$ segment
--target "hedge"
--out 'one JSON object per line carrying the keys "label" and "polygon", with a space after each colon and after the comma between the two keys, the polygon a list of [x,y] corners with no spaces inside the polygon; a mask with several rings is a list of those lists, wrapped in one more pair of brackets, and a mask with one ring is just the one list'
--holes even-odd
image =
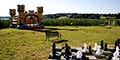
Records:
{"label": "hedge", "polygon": [[77,26],[75,25],[80,26],[97,26],[104,23],[104,20],[100,20],[94,19],[95,20],[87,19],[86,20],[80,19],[44,19],[43,22],[44,25],[47,26],[72,26],[70,25]]}

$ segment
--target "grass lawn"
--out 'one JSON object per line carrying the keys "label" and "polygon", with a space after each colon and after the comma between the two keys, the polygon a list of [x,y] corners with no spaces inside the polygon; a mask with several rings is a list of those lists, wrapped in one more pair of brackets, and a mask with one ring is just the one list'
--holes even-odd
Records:
{"label": "grass lawn", "polygon": [[[57,41],[56,38],[50,38],[50,41],[45,41],[46,37],[45,38],[45,33],[43,32],[34,31],[30,30],[22,30],[10,28],[6,28],[8,29],[1,29],[0,32],[0,60],[47,60],[48,56],[51,51],[52,43],[55,41]],[[96,41],[99,44],[101,40],[105,40],[103,41],[109,44],[107,45],[113,45],[116,39],[120,38],[120,26],[107,26],[103,27],[99,26],[46,26],[46,28],[54,28],[62,34],[62,38],[66,40],[68,40],[68,44],[71,46],[75,46],[78,47],[83,46],[84,43],[88,43],[86,44],[91,45],[93,46]],[[62,44],[58,44],[58,46],[64,46],[64,43],[60,43]]]}

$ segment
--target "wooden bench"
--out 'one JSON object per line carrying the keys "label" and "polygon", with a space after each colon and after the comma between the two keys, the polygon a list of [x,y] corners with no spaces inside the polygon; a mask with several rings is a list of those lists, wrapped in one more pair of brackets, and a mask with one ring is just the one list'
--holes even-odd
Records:
{"label": "wooden bench", "polygon": [[49,40],[49,38],[54,37],[58,37],[58,40],[59,38],[62,39],[61,35],[62,34],[57,31],[47,31],[45,32],[46,38],[46,40]]}

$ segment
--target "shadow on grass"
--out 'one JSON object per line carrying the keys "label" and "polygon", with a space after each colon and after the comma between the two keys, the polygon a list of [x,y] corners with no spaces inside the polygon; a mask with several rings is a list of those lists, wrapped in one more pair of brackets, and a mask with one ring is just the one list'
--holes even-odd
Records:
{"label": "shadow on grass", "polygon": [[61,43],[65,43],[69,41],[68,40],[63,39],[59,40],[56,40],[58,41],[52,40],[48,41],[50,42],[59,43],[57,44]]}
{"label": "shadow on grass", "polygon": [[58,40],[60,41],[55,41],[55,43],[59,43],[68,42],[68,40]]}
{"label": "shadow on grass", "polygon": [[44,29],[36,29],[32,31],[44,32],[54,30],[63,30],[72,31],[76,31],[80,29],[72,29],[60,28],[46,28]]}
{"label": "shadow on grass", "polygon": [[74,31],[79,30],[77,29],[72,29],[60,28],[47,28],[45,29],[56,30],[63,30]]}

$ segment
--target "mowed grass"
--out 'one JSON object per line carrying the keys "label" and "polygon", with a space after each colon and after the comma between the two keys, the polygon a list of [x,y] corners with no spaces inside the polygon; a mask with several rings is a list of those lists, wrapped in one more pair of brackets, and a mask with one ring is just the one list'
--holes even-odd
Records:
{"label": "mowed grass", "polygon": [[[1,29],[0,32],[0,60],[47,60],[49,55],[51,51],[52,43],[55,41],[59,41],[55,38],[50,38],[50,41],[45,41],[46,37],[45,38],[45,33],[43,32],[34,31],[30,30],[24,30],[9,28],[5,29]],[[94,44],[96,41],[99,45],[101,40],[104,40],[105,43],[108,43],[108,45],[114,45],[114,43],[119,37],[120,39],[120,26],[103,26],[105,27],[99,26],[47,26],[44,28],[51,28],[49,29],[53,28],[52,29],[54,28],[62,34],[62,38],[66,40],[68,40],[68,44],[73,47],[82,47],[84,43],[88,43],[86,44],[94,46]],[[62,44],[57,44],[57,46],[64,46],[64,43],[60,43]]]}

